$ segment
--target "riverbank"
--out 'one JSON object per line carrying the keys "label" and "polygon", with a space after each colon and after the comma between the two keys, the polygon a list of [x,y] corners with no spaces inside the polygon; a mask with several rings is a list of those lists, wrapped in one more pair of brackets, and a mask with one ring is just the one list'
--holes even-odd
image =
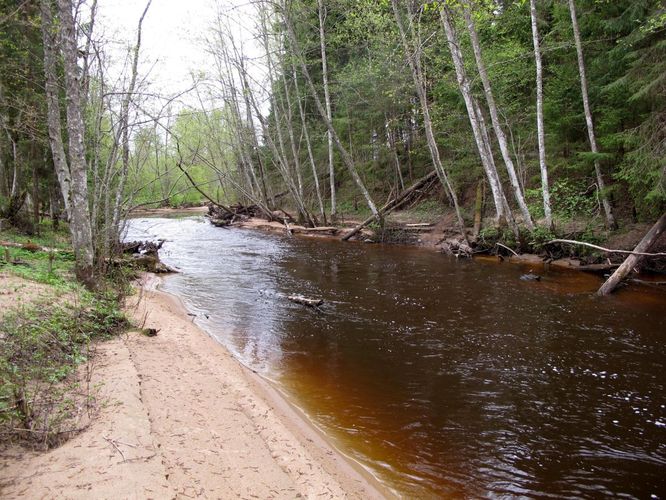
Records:
{"label": "riverbank", "polygon": [[97,399],[105,402],[98,416],[88,428],[58,448],[42,454],[12,448],[0,460],[2,474],[1,489],[3,498],[60,496],[69,498],[186,497],[243,498],[314,497],[335,498],[382,498],[389,495],[370,475],[342,455],[267,382],[243,366],[221,346],[197,327],[176,298],[158,290],[156,278],[149,276],[143,280],[141,292],[128,307],[128,314],[143,327],[157,329],[157,336],[149,337],[136,330],[100,345],[92,382],[100,388]]}

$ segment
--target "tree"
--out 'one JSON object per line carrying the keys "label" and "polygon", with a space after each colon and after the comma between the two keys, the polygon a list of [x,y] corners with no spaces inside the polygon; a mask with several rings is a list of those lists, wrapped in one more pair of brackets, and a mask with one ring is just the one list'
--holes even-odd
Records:
{"label": "tree", "polygon": [[[509,177],[514,194],[516,200],[522,213],[525,225],[530,229],[534,228],[531,216],[523,195],[522,191],[509,150],[508,141],[501,125],[497,105],[495,101],[490,82],[482,56],[481,47],[472,14],[470,1],[466,0],[463,10],[466,23],[472,45],[476,63],[481,81],[483,85],[485,98],[490,113],[492,124]],[[548,220],[549,214],[548,210],[547,221],[548,226],[551,222]],[[547,191],[547,181],[546,183],[546,193]],[[545,195],[544,200],[548,197]]]}
{"label": "tree", "polygon": [[536,97],[538,152],[541,177],[541,191],[542,195],[545,220],[547,227],[552,227],[553,221],[550,200],[550,190],[548,182],[548,172],[546,160],[543,108],[543,70],[537,20],[536,0],[530,0],[530,13],[536,72]]}
{"label": "tree", "polygon": [[60,45],[64,68],[68,142],[70,191],[63,193],[63,197],[70,197],[70,229],[72,244],[76,259],[76,276],[83,282],[92,286],[94,259],[92,228],[90,223],[87,171],[87,165],[84,146],[84,126],[81,102],[81,76],[78,66],[78,53],[72,0],[57,0],[58,11],[60,23]]}
{"label": "tree", "polygon": [[569,9],[570,11],[577,56],[578,66],[583,104],[588,135],[591,151],[595,155],[594,162],[594,166],[598,188],[604,211],[607,226],[612,229],[616,228],[616,222],[613,215],[608,195],[605,189],[605,183],[597,156],[599,152],[597,145],[591,109],[589,103],[588,88],[582,43],[579,29],[574,0],[568,0]]}
{"label": "tree", "polygon": [[[323,0],[318,0],[318,6],[319,32],[320,42],[322,73],[322,78],[327,120],[332,123],[332,115],[330,93],[328,79],[328,68],[326,50],[325,25],[326,13]],[[336,200],[335,173],[333,153],[333,138],[330,130],[327,130],[329,175],[331,214],[331,218],[336,218]]]}
{"label": "tree", "polygon": [[466,239],[465,226],[455,192],[452,187],[447,174],[442,164],[439,152],[434,135],[427,98],[423,73],[421,66],[419,43],[414,40],[414,31],[411,25],[411,17],[409,20],[409,34],[411,41],[408,37],[402,21],[402,16],[397,0],[392,0],[392,6],[397,26],[398,26],[405,56],[408,62],[414,79],[414,83],[421,107],[428,146],[435,170],[440,180],[444,186],[454,206],[460,232],[464,239]]}

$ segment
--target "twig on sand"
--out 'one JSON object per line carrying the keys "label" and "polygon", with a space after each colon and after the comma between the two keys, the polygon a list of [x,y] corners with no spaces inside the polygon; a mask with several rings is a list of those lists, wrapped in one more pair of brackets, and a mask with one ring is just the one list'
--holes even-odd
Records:
{"label": "twig on sand", "polygon": [[121,456],[124,463],[126,460],[126,458],[123,453],[118,446],[117,446],[115,441],[107,437],[103,436],[103,440],[104,439],[112,445],[118,452]]}

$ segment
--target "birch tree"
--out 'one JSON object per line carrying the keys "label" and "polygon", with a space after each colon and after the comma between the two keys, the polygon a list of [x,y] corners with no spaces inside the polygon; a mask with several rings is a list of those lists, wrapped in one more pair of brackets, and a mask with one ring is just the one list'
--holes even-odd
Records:
{"label": "birch tree", "polygon": [[[318,8],[319,30],[322,71],[322,80],[324,92],[324,98],[326,110],[326,119],[332,123],[332,112],[330,94],[328,79],[328,70],[326,50],[325,25],[326,11],[322,0],[318,0]],[[335,175],[333,151],[333,139],[331,131],[327,129],[328,158],[330,190],[331,218],[335,219],[337,211],[336,204],[336,198]]]}
{"label": "birch tree", "polygon": [[500,122],[498,109],[495,101],[490,82],[482,55],[481,46],[479,42],[471,8],[471,2],[466,0],[463,11],[472,46],[479,75],[483,85],[485,98],[490,114],[492,124],[509,177],[510,182],[513,189],[514,196],[523,216],[525,225],[531,230],[534,226],[530,213],[524,198],[511,155],[509,151],[508,142]]}
{"label": "birch tree", "polygon": [[[392,6],[406,58],[410,67],[412,74],[416,91],[418,96],[422,111],[427,142],[435,170],[439,178],[453,203],[460,231],[462,235],[466,238],[464,227],[465,227],[455,191],[453,189],[448,176],[442,164],[439,152],[434,135],[432,123],[429,107],[427,100],[426,91],[423,73],[421,65],[420,47],[413,43],[408,40],[406,31],[403,25],[401,12],[400,11],[398,0],[392,0]],[[409,36],[412,41],[414,41],[414,31],[410,24]]]}
{"label": "birch tree", "polygon": [[538,152],[541,178],[542,195],[545,221],[548,228],[553,227],[552,214],[550,200],[550,193],[548,179],[548,173],[546,160],[544,122],[543,111],[543,71],[537,19],[536,0],[530,0],[530,11],[532,35],[534,53],[536,70],[536,101]]}
{"label": "birch tree", "polygon": [[594,166],[599,193],[604,211],[607,227],[611,229],[616,229],[616,223],[607,194],[605,190],[605,184],[598,159],[595,156],[599,153],[596,140],[592,115],[589,100],[587,84],[586,71],[583,51],[574,0],[568,0],[577,54],[578,67],[579,71],[582,97],[587,129],[591,152],[595,155]]}
{"label": "birch tree", "polygon": [[459,89],[463,97],[479,154],[482,164],[488,178],[496,209],[496,222],[500,222],[505,217],[516,233],[515,223],[508,206],[494,162],[485,124],[477,102],[472,93],[470,83],[465,70],[459,41],[453,25],[451,12],[448,7],[444,6],[440,10],[440,16],[446,35],[449,48],[454,66]]}
{"label": "birch tree", "polygon": [[41,12],[45,82],[45,91],[47,103],[47,119],[49,140],[54,166],[63,197],[66,216],[70,218],[70,199],[71,191],[69,167],[65,153],[62,133],[61,112],[59,97],[59,92],[57,64],[57,46],[56,33],[53,21],[53,14],[50,0],[41,0],[40,5]]}
{"label": "birch tree", "polygon": [[87,166],[84,147],[84,125],[81,104],[81,77],[77,61],[78,53],[72,0],[57,0],[58,11],[60,23],[60,44],[64,68],[67,124],[70,179],[70,193],[63,192],[63,197],[70,197],[70,229],[72,244],[76,259],[76,272],[79,279],[88,285],[92,285],[94,259],[93,238],[88,203]]}

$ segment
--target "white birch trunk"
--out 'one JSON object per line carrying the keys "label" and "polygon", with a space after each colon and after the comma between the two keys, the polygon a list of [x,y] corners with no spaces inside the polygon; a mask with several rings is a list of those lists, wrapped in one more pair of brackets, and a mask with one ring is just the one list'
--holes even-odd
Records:
{"label": "white birch trunk", "polygon": [[470,2],[467,0],[464,10],[464,14],[480,78],[482,82],[485,96],[491,118],[492,124],[509,177],[510,182],[513,189],[514,197],[520,208],[525,224],[530,230],[534,228],[534,225],[526,203],[523,194],[509,149],[506,136],[502,128],[497,107],[492,90],[490,82],[482,56],[482,52],[474,22],[470,10]]}
{"label": "white birch trunk", "polygon": [[[415,86],[420,103],[422,111],[427,142],[435,170],[441,183],[443,184],[449,196],[453,203],[460,231],[462,236],[466,241],[466,236],[464,222],[459,206],[456,194],[451,185],[447,174],[443,166],[435,138],[431,120],[421,65],[420,48],[414,46],[409,41],[401,19],[401,15],[398,3],[398,0],[392,0],[392,7],[401,38],[406,57],[410,66]],[[413,41],[414,33],[410,23],[410,35]]]}
{"label": "white birch trunk", "polygon": [[[575,8],[574,0],[568,0],[571,17],[573,30],[577,53],[583,103],[589,141],[592,153],[597,154],[598,151],[594,129],[592,115],[589,100],[583,51],[580,33]],[[611,229],[616,228],[616,222],[612,213],[611,205],[605,192],[605,183],[603,178],[598,160],[594,159],[594,163],[595,173],[606,220],[606,225]]]}
{"label": "white birch trunk", "polygon": [[[327,120],[332,123],[332,113],[328,79],[327,59],[326,52],[325,31],[324,27],[325,19],[323,0],[318,0],[318,8],[321,58],[322,62],[322,77]],[[331,215],[333,219],[336,217],[337,210],[336,205],[336,198],[335,177],[333,151],[333,138],[330,130],[327,130],[328,154],[329,177],[330,185]]]}
{"label": "white birch trunk", "polygon": [[458,85],[464,100],[482,164],[488,178],[496,210],[496,220],[498,224],[503,217],[510,217],[505,213],[502,187],[492,159],[492,154],[484,137],[477,112],[478,107],[472,94],[471,89],[465,70],[459,43],[452,22],[450,13],[446,7],[441,7],[440,13],[456,74]]}
{"label": "white birch trunk", "polygon": [[546,226],[551,228],[553,223],[550,199],[547,164],[546,160],[543,109],[543,77],[542,62],[537,21],[536,0],[530,0],[530,8],[532,35],[536,70],[536,100],[537,122],[538,152],[541,177],[543,205]]}
{"label": "white birch trunk", "polygon": [[56,58],[56,41],[54,36],[53,15],[51,9],[51,2],[47,0],[41,0],[42,33],[44,57],[45,89],[47,108],[47,121],[50,146],[55,170],[64,202],[65,212],[68,220],[70,216],[70,198],[71,192],[69,167],[65,153],[63,141],[58,90]]}

